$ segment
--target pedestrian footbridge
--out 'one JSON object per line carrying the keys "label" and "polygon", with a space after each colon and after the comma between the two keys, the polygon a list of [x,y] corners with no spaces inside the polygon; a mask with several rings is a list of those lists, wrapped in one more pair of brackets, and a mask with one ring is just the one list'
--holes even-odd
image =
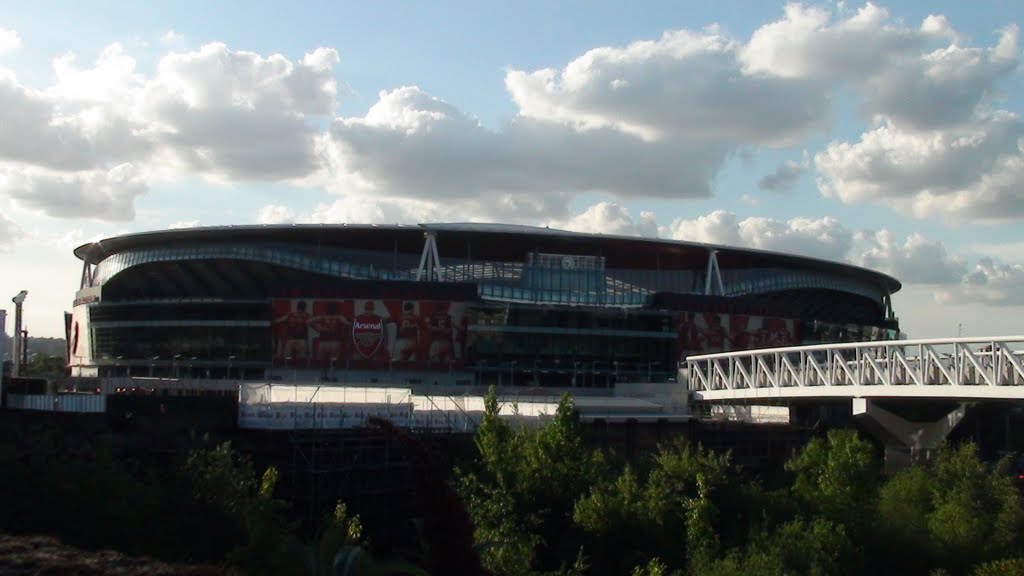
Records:
{"label": "pedestrian footbridge", "polygon": [[765,401],[810,398],[939,398],[963,400],[999,399],[1024,399],[1024,336],[881,341],[775,348],[690,356],[686,361],[685,374],[692,400],[719,403],[756,400]]}
{"label": "pedestrian footbridge", "polygon": [[[851,399],[852,414],[886,447],[886,469],[895,470],[914,460],[927,458],[964,417],[968,404],[979,401],[1024,401],[1024,336],[998,337],[909,340],[849,343],[764,349],[692,356],[688,357],[680,375],[687,383],[691,401],[713,405],[788,405],[838,399]],[[943,416],[937,420],[921,422],[906,416],[908,403],[942,408]]]}

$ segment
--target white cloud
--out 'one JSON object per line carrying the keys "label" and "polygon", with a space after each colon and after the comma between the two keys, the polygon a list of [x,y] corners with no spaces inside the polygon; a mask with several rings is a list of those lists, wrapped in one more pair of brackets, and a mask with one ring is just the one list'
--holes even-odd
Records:
{"label": "white cloud", "polygon": [[[295,63],[280,55],[264,57],[250,52],[232,51],[222,44],[210,44],[191,52],[169,53],[160,60],[151,78],[137,72],[135,61],[117,44],[106,47],[92,65],[80,66],[73,55],[60,56],[53,61],[55,82],[43,91],[21,85],[13,73],[0,68],[0,156],[0,190],[20,203],[54,216],[129,219],[134,216],[133,199],[146,190],[148,180],[194,174],[221,181],[300,180],[320,171],[320,163],[315,146],[318,132],[317,118],[332,116],[336,101],[336,83],[331,69],[338,59],[335,50],[317,49]],[[127,187],[119,192],[104,184],[105,180]]]}
{"label": "white cloud", "polygon": [[1019,62],[1017,43],[1018,29],[1014,26],[1004,30],[995,46],[987,49],[961,46],[953,43],[926,53],[896,61],[868,80],[864,93],[866,110],[886,117],[907,128],[924,130],[955,126],[973,121],[977,107],[989,100],[998,82],[1015,71]]}
{"label": "white cloud", "polygon": [[549,227],[581,232],[614,235],[624,235],[650,237],[658,237],[659,229],[655,215],[648,211],[641,212],[638,218],[633,219],[627,208],[612,202],[600,202],[563,222],[553,221],[547,224]]}
{"label": "white cloud", "polygon": [[692,220],[678,219],[669,225],[666,235],[675,239],[710,243],[797,254],[833,260],[844,260],[852,249],[853,233],[834,218],[826,217],[818,219],[794,218],[785,222],[765,217],[749,217],[740,221],[734,213],[718,210]]}
{"label": "white cloud", "polygon": [[742,246],[744,241],[740,234],[738,219],[734,213],[723,210],[717,210],[709,214],[700,216],[692,220],[682,219],[677,219],[670,224],[666,231],[666,235],[672,239],[735,246]]}
{"label": "white cloud", "polygon": [[978,302],[993,306],[1024,305],[1024,265],[1000,263],[988,258],[983,258],[978,261],[972,270],[965,275],[960,284],[940,291],[936,295],[937,300],[944,303],[955,302]]}
{"label": "white cloud", "polygon": [[940,241],[929,240],[919,234],[910,234],[902,244],[886,229],[872,233],[859,233],[858,239],[867,244],[855,258],[857,264],[888,273],[897,277],[903,282],[915,284],[948,284],[957,282],[964,276],[966,269],[964,258],[950,254],[944,244]]}
{"label": "white cloud", "polygon": [[[266,180],[327,189],[353,207],[327,201],[318,212],[324,218],[400,219],[425,214],[444,216],[454,209],[466,219],[566,223],[573,226],[651,227],[615,209],[636,198],[707,198],[727,158],[748,150],[792,144],[831,128],[834,98],[849,88],[873,125],[857,142],[834,142],[813,158],[821,190],[845,202],[876,201],[896,205],[917,215],[950,214],[966,218],[1024,218],[1022,124],[1014,114],[994,108],[997,84],[1018,66],[1017,28],[1006,28],[992,47],[970,47],[943,16],[929,16],[917,26],[907,26],[874,4],[851,10],[790,4],[779,19],[757,28],[749,39],[731,37],[717,28],[666,31],[660,38],[592,49],[557,68],[507,71],[503,81],[518,114],[498,130],[486,129],[471,113],[411,86],[383,90],[366,114],[335,118],[338,101],[337,51],[321,47],[297,59],[232,49],[220,42],[162,56],[151,74],[142,73],[120,45],[108,46],[93,63],[82,66],[72,54],[54,59],[55,84],[40,90],[23,86],[11,72],[0,69],[0,125],[13,128],[0,131],[0,171],[8,176],[0,191],[26,205],[57,215],[65,204],[92,218],[131,218],[134,207],[113,207],[114,201],[131,203],[151,181],[197,176],[229,184]],[[813,241],[808,251],[832,254],[846,241],[805,223],[750,221],[751,235],[776,248]],[[134,188],[93,202],[79,197],[117,166],[132,165]],[[787,190],[810,167],[807,158],[783,164],[760,180],[764,189]],[[570,213],[573,199],[581,193],[605,195],[610,204],[588,215]],[[51,189],[31,182],[44,180],[64,185],[54,199],[33,197]],[[172,29],[164,39],[179,40]]]}
{"label": "white cloud", "polygon": [[921,217],[941,215],[957,219],[1016,219],[1024,217],[1024,123],[1015,115],[1003,112],[994,114],[972,125],[955,129],[919,132],[905,131],[888,122],[863,136],[856,144],[834,142],[815,156],[815,165],[821,176],[819,186],[825,195],[832,195],[847,203],[868,200],[884,202]]}
{"label": "white cloud", "polygon": [[175,222],[167,226],[167,229],[171,230],[182,229],[195,228],[200,226],[200,220],[188,220],[184,221]]}
{"label": "white cloud", "polygon": [[229,50],[224,44],[214,43],[188,53],[171,53],[160,60],[156,77],[147,83],[140,97],[140,112],[148,119],[156,140],[183,171],[208,175],[234,181],[300,179],[318,170],[315,146],[317,130],[307,117],[331,115],[336,105],[336,85],[331,68],[337,61],[337,52],[319,48],[295,64],[279,54],[265,57],[249,52]]}
{"label": "white cloud", "polygon": [[942,15],[930,15],[915,29],[892,21],[887,9],[868,3],[856,12],[833,22],[831,11],[823,7],[788,4],[783,19],[759,27],[740,52],[745,71],[790,79],[818,78],[834,84],[848,83],[864,97],[863,108],[869,114],[883,116],[908,128],[926,129],[957,125],[971,120],[976,108],[990,99],[997,82],[1013,73],[1019,61],[1017,46],[1018,29],[1014,26],[1006,28],[992,48],[979,48],[961,45],[962,38]]}
{"label": "white cloud", "polygon": [[259,224],[269,225],[276,224],[287,224],[294,223],[296,219],[294,212],[289,208],[281,205],[273,204],[263,206],[258,212],[256,219]]}
{"label": "white cloud", "polygon": [[[591,50],[559,68],[508,71],[504,81],[519,115],[500,131],[485,130],[473,116],[412,86],[383,92],[366,116],[338,119],[319,149],[329,165],[329,186],[336,190],[442,202],[456,199],[480,218],[567,220],[569,200],[580,192],[604,192],[618,202],[643,197],[680,199],[711,196],[714,179],[729,156],[754,146],[786,145],[827,128],[832,121],[832,100],[845,85],[862,97],[865,113],[880,123],[857,144],[834,142],[814,159],[822,191],[848,202],[871,200],[893,203],[921,216],[947,211],[968,216],[1024,217],[1024,209],[1004,209],[1018,204],[1021,175],[1017,117],[1003,111],[986,111],[997,83],[1017,66],[1016,28],[1007,28],[992,48],[969,48],[943,16],[929,16],[916,29],[891,19],[887,11],[871,4],[836,16],[830,10],[790,4],[782,19],[758,28],[747,42],[726,36],[717,29],[668,31],[659,39]],[[782,165],[759,181],[764,189],[787,190],[811,167],[808,156]],[[928,102],[914,107],[915,98],[900,98],[923,91]]]}
{"label": "white cloud", "polygon": [[96,170],[73,172],[57,172],[46,170],[11,170],[0,174],[0,194],[5,194],[25,207],[43,212],[51,217],[72,219],[93,218],[108,220],[131,220],[135,217],[134,200],[147,192],[148,187],[132,164],[122,164],[108,170]]}
{"label": "white cloud", "polygon": [[[741,220],[732,212],[720,210],[692,219],[678,219],[661,231],[663,235],[676,239],[791,253],[851,263],[887,273],[908,284],[938,286],[937,298],[955,294],[964,301],[998,303],[1000,297],[1010,302],[1012,288],[1019,281],[1022,268],[1016,265],[994,265],[989,259],[981,258],[976,268],[968,274],[965,256],[951,254],[943,242],[928,239],[919,234],[912,234],[901,241],[888,230],[868,231],[854,231],[834,218],[795,218],[784,221],[763,217],[749,217]],[[961,282],[964,287],[954,288]]]}
{"label": "white cloud", "polygon": [[117,233],[110,231],[107,233],[93,233],[88,235],[80,228],[72,228],[48,237],[44,243],[55,248],[61,253],[67,254],[77,247],[90,242],[95,242],[112,236]]}
{"label": "white cloud", "polygon": [[608,127],[582,132],[555,123],[520,118],[498,133],[485,129],[478,121],[448,104],[411,86],[381,93],[378,101],[364,117],[336,120],[322,149],[330,167],[329,188],[340,192],[426,201],[448,206],[457,201],[462,211],[484,219],[513,220],[551,218],[558,220],[568,217],[568,200],[578,192],[605,192],[618,198],[645,196],[672,197],[697,197],[710,195],[710,182],[726,153],[722,147],[682,142],[646,142]]}
{"label": "white cloud", "polygon": [[506,86],[523,117],[568,123],[583,129],[610,127],[648,140],[682,138],[689,142],[719,143],[731,150],[738,142],[783,143],[826,126],[829,114],[829,100],[817,79],[789,78],[744,73],[740,59],[742,44],[711,29],[702,32],[668,31],[658,40],[637,42],[621,48],[606,47],[590,50],[560,70],[546,69],[530,72],[511,70],[506,76]]}
{"label": "white cloud", "polygon": [[17,32],[12,29],[0,28],[0,56],[17,50],[21,45],[21,39]]}
{"label": "white cloud", "polygon": [[5,252],[17,241],[24,236],[22,229],[13,221],[0,213],[0,252]]}
{"label": "white cloud", "polygon": [[307,220],[312,223],[360,223],[383,224],[412,224],[424,222],[450,221],[464,219],[471,219],[472,210],[460,210],[457,206],[449,208],[430,202],[384,198],[377,199],[359,196],[344,196],[334,201],[318,205]]}
{"label": "white cloud", "polygon": [[808,169],[809,165],[807,159],[800,162],[790,160],[781,164],[771,173],[766,175],[759,180],[758,185],[759,189],[781,192],[791,191],[796,185],[799,180]]}
{"label": "white cloud", "polygon": [[171,46],[179,44],[184,40],[184,36],[172,29],[170,29],[162,35],[160,39],[160,43],[165,46]]}
{"label": "white cloud", "polygon": [[862,80],[884,67],[893,59],[922,50],[929,37],[918,31],[888,24],[889,14],[884,8],[868,4],[844,19],[833,23],[831,11],[823,7],[791,3],[786,5],[783,19],[760,26],[752,35],[749,42],[741,49],[740,58],[746,72],[789,78],[813,78],[825,76],[835,80],[843,79]]}
{"label": "white cloud", "polygon": [[92,106],[61,102],[58,95],[37,92],[20,85],[13,76],[0,70],[0,125],[5,126],[0,132],[0,161],[12,162],[57,170],[74,171],[95,168],[110,160],[126,160],[135,158],[146,146],[133,135],[134,128],[128,119],[112,113],[109,106]]}

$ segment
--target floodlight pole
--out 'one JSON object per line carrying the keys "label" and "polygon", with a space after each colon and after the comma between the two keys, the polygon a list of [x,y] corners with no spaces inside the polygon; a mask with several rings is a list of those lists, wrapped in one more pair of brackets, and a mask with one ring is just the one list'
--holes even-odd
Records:
{"label": "floodlight pole", "polygon": [[24,344],[22,330],[22,321],[23,303],[27,296],[27,291],[21,290],[12,300],[15,306],[14,328],[13,332],[12,367],[11,377],[19,377],[22,361]]}

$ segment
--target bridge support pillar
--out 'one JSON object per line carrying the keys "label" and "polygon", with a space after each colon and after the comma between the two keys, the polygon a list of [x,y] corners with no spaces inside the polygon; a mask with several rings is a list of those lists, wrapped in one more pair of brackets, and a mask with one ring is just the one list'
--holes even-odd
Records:
{"label": "bridge support pillar", "polygon": [[930,459],[932,452],[940,446],[947,436],[962,420],[966,412],[966,405],[962,404],[938,420],[931,422],[917,422],[908,420],[889,411],[874,405],[870,399],[853,398],[853,413],[875,437],[882,441],[885,448],[885,473],[893,473],[916,462]]}

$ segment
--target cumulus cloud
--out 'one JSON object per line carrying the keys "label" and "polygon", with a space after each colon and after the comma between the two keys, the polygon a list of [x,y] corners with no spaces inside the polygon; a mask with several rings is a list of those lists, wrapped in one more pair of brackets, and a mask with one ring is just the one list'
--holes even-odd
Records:
{"label": "cumulus cloud", "polygon": [[846,262],[887,273],[908,284],[933,286],[936,302],[979,303],[992,306],[1024,304],[1024,265],[1003,263],[991,258],[979,258],[973,268],[969,268],[965,257],[950,252],[943,242],[914,233],[901,240],[888,230],[853,230],[833,218],[795,218],[784,221],[763,217],[749,217],[741,220],[732,212],[720,210],[692,219],[678,219],[661,230],[661,235],[676,239],[785,252]]}
{"label": "cumulus cloud", "polygon": [[582,128],[611,127],[649,140],[682,136],[691,141],[721,142],[730,149],[738,142],[775,143],[784,142],[825,126],[829,113],[829,100],[817,78],[785,78],[764,74],[749,74],[744,71],[740,57],[744,47],[737,40],[726,37],[713,28],[700,32],[682,30],[668,31],[658,40],[637,42],[621,48],[605,47],[591,50],[559,70],[545,69],[532,72],[513,70],[506,75],[506,85],[522,116],[570,123]]}
{"label": "cumulus cloud", "polygon": [[21,45],[21,39],[15,30],[3,28],[0,28],[0,56],[17,50]]}
{"label": "cumulus cloud", "polygon": [[800,162],[790,160],[781,164],[771,173],[766,175],[759,180],[758,185],[760,189],[778,192],[784,192],[792,190],[808,168],[807,160]]}
{"label": "cumulus cloud", "polygon": [[263,207],[258,211],[256,219],[259,224],[269,225],[276,224],[287,224],[294,223],[296,219],[294,212],[289,208],[285,206],[275,204],[271,204]]}
{"label": "cumulus cloud", "polygon": [[783,18],[758,27],[740,53],[740,58],[746,72],[788,78],[812,78],[827,76],[835,80],[846,79],[861,81],[883,69],[893,60],[920,52],[935,32],[890,25],[888,10],[870,3],[834,23],[833,12],[825,7],[790,3],[785,6]]}
{"label": "cumulus cloud", "polygon": [[574,193],[597,191],[617,196],[697,197],[710,195],[710,182],[726,153],[725,148],[675,141],[670,145],[646,141],[610,128],[598,128],[585,132],[556,123],[520,118],[500,132],[491,131],[453,106],[412,86],[381,93],[378,101],[364,117],[340,119],[334,123],[324,149],[331,168],[330,187],[340,192],[358,191],[367,195],[430,200],[443,204],[455,200],[481,218],[513,219],[553,217],[559,220],[568,216],[568,201]]}
{"label": "cumulus cloud", "polygon": [[912,129],[933,129],[954,126],[971,121],[978,106],[989,100],[997,82],[1014,72],[1019,62],[1018,39],[1018,27],[1012,26],[1003,31],[996,45],[991,48],[964,47],[954,43],[914,57],[899,59],[870,78],[864,91],[866,110],[885,116],[900,124]]}
{"label": "cumulus cloud", "polygon": [[908,283],[923,284],[948,284],[958,282],[966,272],[966,265],[963,257],[952,255],[941,241],[929,240],[919,234],[911,234],[901,244],[888,229],[871,233],[859,233],[857,238],[867,244],[854,259],[857,264],[891,274]]}
{"label": "cumulus cloud", "polygon": [[141,95],[143,114],[150,120],[155,133],[154,137],[186,171],[223,177],[229,180],[285,180],[305,177],[317,169],[315,146],[317,130],[306,117],[331,115],[336,103],[336,84],[331,69],[338,59],[335,50],[317,49],[295,64],[279,54],[265,57],[249,52],[229,50],[225,44],[212,43],[192,52],[170,54],[161,59],[156,77],[147,84]]}
{"label": "cumulus cloud", "polygon": [[745,247],[771,251],[792,253],[833,260],[845,260],[852,246],[853,232],[831,216],[818,219],[796,218],[785,221],[764,217],[748,217],[740,221],[733,212],[718,210],[694,219],[677,219],[668,226],[667,235],[675,239]]}
{"label": "cumulus cloud", "polygon": [[0,175],[0,193],[4,193],[25,207],[43,212],[52,217],[61,218],[93,218],[107,220],[132,220],[135,215],[134,202],[137,197],[146,193],[149,187],[140,177],[136,168],[130,164],[122,164],[107,170],[96,170],[76,172],[57,172],[42,170],[12,170]]}
{"label": "cumulus cloud", "polygon": [[966,301],[977,302],[994,306],[1024,305],[1024,265],[1000,263],[988,258],[983,258],[963,278],[959,285],[941,290],[935,295],[940,302],[962,302]]}
{"label": "cumulus cloud", "polygon": [[313,223],[360,223],[383,224],[412,224],[424,222],[447,221],[472,218],[460,218],[460,216],[472,214],[472,210],[446,208],[435,203],[413,200],[405,200],[385,198],[377,199],[355,196],[341,198],[330,203],[319,204],[313,211],[307,221]]}
{"label": "cumulus cloud", "polygon": [[1019,56],[1017,48],[1018,30],[1016,26],[1005,28],[994,47],[980,48],[962,45],[960,36],[943,16],[929,15],[917,29],[892,22],[886,8],[867,4],[846,18],[833,23],[831,10],[821,7],[788,4],[783,19],[759,27],[742,50],[741,57],[747,71],[792,79],[817,78],[849,83],[863,95],[865,112],[883,116],[911,128],[939,128],[970,120],[976,107],[989,99],[997,82],[1011,74],[1017,67]]}
{"label": "cumulus cloud", "polygon": [[95,168],[110,160],[131,160],[145,146],[133,136],[133,128],[128,120],[110,113],[106,106],[58,106],[59,99],[21,86],[12,75],[0,73],[0,123],[5,127],[0,133],[0,162],[16,163],[57,170],[74,171]]}
{"label": "cumulus cloud", "polygon": [[[473,116],[412,86],[383,92],[366,116],[338,119],[321,149],[329,160],[331,181],[337,190],[472,203],[479,194],[494,198],[474,212],[482,218],[498,214],[504,219],[538,218],[550,213],[558,222],[568,219],[568,201],[579,192],[604,192],[619,202],[640,197],[684,199],[711,196],[715,177],[729,156],[754,146],[787,145],[831,126],[835,94],[847,87],[860,97],[866,119],[878,124],[857,143],[835,142],[813,159],[822,192],[848,202],[871,200],[897,204],[920,216],[946,212],[967,216],[1015,218],[1024,215],[1004,208],[1016,202],[1015,191],[1020,189],[1019,122],[1012,113],[991,109],[997,83],[1013,72],[1018,62],[1016,27],[1006,28],[992,48],[969,47],[943,16],[929,16],[918,27],[906,26],[872,3],[853,11],[790,4],[781,19],[759,27],[745,43],[716,29],[668,31],[658,39],[592,49],[561,67],[507,72],[504,83],[519,115],[498,131],[485,130]],[[783,164],[758,182],[763,189],[790,189],[812,165],[808,157]]]}
{"label": "cumulus cloud", "polygon": [[908,283],[945,285],[958,282],[967,273],[964,257],[951,254],[941,241],[930,240],[915,232],[900,242],[889,230],[869,231],[852,229],[833,218],[793,218],[785,221],[764,217],[749,217],[741,220],[732,212],[719,210],[693,219],[678,219],[662,231],[665,235],[675,239],[744,247],[799,254],[839,261],[843,261],[889,273]]}
{"label": "cumulus cloud", "polygon": [[[1018,28],[1006,27],[991,46],[973,47],[941,16],[932,16],[909,26],[872,3],[855,10],[788,4],[780,18],[758,27],[749,38],[733,37],[714,26],[700,30],[670,30],[657,38],[594,48],[563,64],[542,69],[510,69],[503,81],[517,114],[498,129],[486,128],[472,113],[412,86],[383,89],[366,114],[337,118],[339,53],[320,47],[297,59],[233,49],[219,42],[162,56],[152,73],[143,73],[119,45],[108,46],[93,63],[81,65],[73,55],[54,59],[54,84],[42,90],[22,85],[13,73],[0,69],[0,125],[11,128],[0,132],[0,172],[8,175],[1,192],[53,215],[61,210],[51,200],[31,197],[48,189],[22,181],[63,182],[61,201],[98,218],[130,218],[134,208],[111,209],[112,197],[93,203],[78,198],[114,167],[131,165],[138,185],[116,199],[131,202],[151,181],[197,176],[232,184],[264,180],[326,189],[339,199],[322,204],[322,218],[403,218],[423,214],[445,214],[455,205],[472,220],[551,221],[576,226],[636,226],[639,218],[629,224],[613,209],[637,198],[681,199],[710,197],[725,161],[743,151],[791,145],[832,128],[835,97],[853,93],[871,127],[856,142],[832,141],[813,161],[821,191],[844,202],[883,201],[920,216],[943,214],[988,219],[1024,217],[1024,136],[1018,116],[997,107],[998,84],[1019,67]],[[763,189],[787,190],[812,166],[806,159],[785,163],[759,181]],[[612,203],[585,218],[569,209],[576,197],[583,193],[607,196]],[[769,246],[799,243],[798,231],[761,221]],[[13,32],[5,30],[6,46],[21,42]],[[826,254],[841,247],[818,242]]]}
{"label": "cumulus cloud", "polygon": [[547,225],[551,227],[580,232],[616,235],[655,237],[659,236],[659,227],[655,216],[652,212],[646,211],[641,212],[637,218],[632,217],[627,208],[616,203],[610,202],[600,202],[563,222],[552,222]]}
{"label": "cumulus cloud", "polygon": [[821,177],[819,186],[824,193],[849,203],[865,200],[881,201],[922,217],[940,215],[961,219],[1015,219],[1024,216],[1024,123],[1016,115],[1004,112],[993,114],[973,125],[950,130],[917,132],[904,130],[888,122],[862,135],[858,143],[834,142],[815,156],[815,165]]}
{"label": "cumulus cloud", "polygon": [[[292,181],[309,177],[321,169],[317,150],[318,118],[332,117],[338,94],[332,68],[339,59],[334,49],[317,49],[294,62],[280,55],[263,56],[212,43],[190,52],[172,52],[161,58],[152,77],[138,73],[135,61],[117,44],[106,47],[92,65],[80,66],[73,54],[53,60],[55,83],[42,91],[23,86],[12,72],[0,68],[0,157],[1,192],[49,215],[129,220],[134,214],[133,199],[146,191],[148,180],[190,174],[231,182],[259,180]],[[106,184],[126,186],[118,192]]]}
{"label": "cumulus cloud", "polygon": [[694,219],[676,219],[667,227],[666,235],[672,239],[735,246],[742,246],[744,241],[740,234],[739,223],[736,214],[723,210],[716,210],[709,214],[700,216]]}

